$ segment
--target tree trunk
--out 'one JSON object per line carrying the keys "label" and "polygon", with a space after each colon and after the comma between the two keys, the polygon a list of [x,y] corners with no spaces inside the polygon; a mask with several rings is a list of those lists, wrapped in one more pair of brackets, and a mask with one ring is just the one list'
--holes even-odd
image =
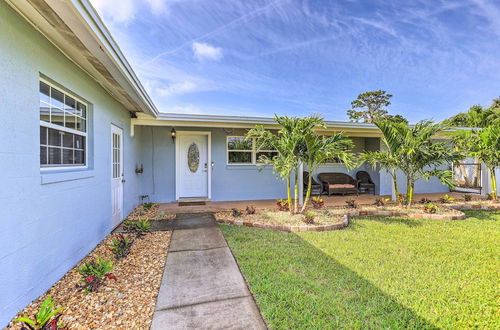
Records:
{"label": "tree trunk", "polygon": [[294,214],[298,213],[298,197],[299,192],[298,181],[298,169],[296,169],[295,172],[295,185],[294,194],[295,198],[294,203]]}
{"label": "tree trunk", "polygon": [[497,185],[496,178],[495,167],[491,167],[493,168],[489,168],[491,181],[491,185],[492,193],[491,191],[492,197],[492,198],[495,202],[497,199]]}
{"label": "tree trunk", "polygon": [[291,187],[291,173],[290,173],[287,178],[287,198],[289,210],[290,213],[293,214],[292,204]]}
{"label": "tree trunk", "polygon": [[310,198],[312,185],[312,174],[311,172],[308,176],[308,182],[306,195],[303,206],[302,205],[301,213],[303,213],[306,209],[308,202]]}
{"label": "tree trunk", "polygon": [[397,180],[397,169],[394,169],[392,172],[393,183],[395,191],[396,201],[398,200],[399,196],[399,190]]}
{"label": "tree trunk", "polygon": [[413,178],[410,178],[408,181],[409,186],[408,187],[407,199],[408,201],[407,208],[411,208],[413,200],[414,190],[414,182]]}

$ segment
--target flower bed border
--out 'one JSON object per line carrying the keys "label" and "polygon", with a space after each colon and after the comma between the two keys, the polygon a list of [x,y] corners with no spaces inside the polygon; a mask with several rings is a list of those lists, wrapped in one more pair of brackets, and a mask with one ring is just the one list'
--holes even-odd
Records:
{"label": "flower bed border", "polygon": [[280,231],[289,232],[325,231],[340,230],[347,227],[351,218],[357,216],[394,216],[405,217],[411,219],[422,219],[445,220],[467,220],[467,215],[459,210],[465,209],[499,210],[500,210],[500,204],[496,205],[486,204],[461,204],[459,205],[450,205],[449,208],[459,211],[461,213],[452,215],[448,214],[409,213],[400,211],[380,210],[362,210],[346,212],[343,216],[343,221],[339,223],[330,225],[319,225],[315,226],[309,225],[296,226],[268,224],[256,222],[243,221],[224,219],[216,219],[217,222],[220,223],[251,227],[276,230]]}
{"label": "flower bed border", "polygon": [[447,207],[452,208],[458,210],[468,210],[473,209],[492,210],[500,210],[500,203],[496,203],[498,204],[464,204],[454,205],[450,205]]}

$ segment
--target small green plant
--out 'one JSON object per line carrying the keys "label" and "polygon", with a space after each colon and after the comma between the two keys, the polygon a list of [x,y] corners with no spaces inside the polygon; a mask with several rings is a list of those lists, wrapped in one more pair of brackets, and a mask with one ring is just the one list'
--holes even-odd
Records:
{"label": "small green plant", "polygon": [[424,197],[420,199],[420,203],[423,204],[427,204],[432,202],[431,200],[425,197]]}
{"label": "small green plant", "polygon": [[307,211],[304,215],[304,219],[305,223],[309,224],[313,224],[314,222],[315,215],[314,212],[310,211]]}
{"label": "small green plant", "polygon": [[487,193],[487,200],[494,200],[494,194],[492,193]]}
{"label": "small green plant", "polygon": [[444,194],[444,196],[440,198],[440,202],[444,204],[453,202],[455,199],[446,194],[445,196]]}
{"label": "small green plant", "polygon": [[468,202],[466,201],[471,201],[472,199],[472,195],[470,194],[465,194],[463,195],[464,201]]}
{"label": "small green plant", "polygon": [[245,212],[246,210],[246,214],[250,214],[249,215],[257,213],[256,212],[256,211],[255,207],[251,206],[247,206]]}
{"label": "small green plant", "polygon": [[390,198],[377,198],[375,202],[374,201],[374,205],[379,206],[377,207],[385,206],[386,203],[390,201]]}
{"label": "small green plant", "polygon": [[149,220],[145,218],[142,218],[136,221],[130,220],[129,220],[125,222],[123,228],[125,232],[131,233],[135,233],[137,237],[140,237],[144,235],[148,232],[151,231],[151,224]]}
{"label": "small green plant", "polygon": [[288,200],[283,199],[279,199],[277,202],[277,204],[279,211],[288,211],[289,209],[289,205]]}
{"label": "small green plant", "polygon": [[23,324],[21,330],[27,329],[34,330],[54,330],[63,329],[62,325],[58,324],[58,320],[62,314],[58,313],[65,308],[62,307],[55,309],[55,303],[49,295],[42,303],[38,312],[34,315],[34,319],[25,316],[12,320],[15,322],[22,322]]}
{"label": "small green plant", "polygon": [[108,247],[113,253],[117,259],[127,256],[133,243],[133,239],[122,234],[119,234],[117,237],[113,238],[112,243],[108,245]]}
{"label": "small green plant", "polygon": [[348,208],[357,208],[358,206],[357,202],[353,199],[348,199],[350,200],[346,200],[345,203],[346,203]]}
{"label": "small green plant", "polygon": [[151,224],[149,220],[145,218],[140,218],[136,223],[135,228],[136,226],[136,231],[138,236],[142,236],[151,231]]}
{"label": "small green plant", "polygon": [[111,279],[116,280],[116,277],[111,273],[114,267],[112,262],[108,260],[104,260],[99,256],[97,256],[97,259],[86,263],[81,266],[77,271],[82,277],[81,281],[83,285],[82,289],[88,292],[96,292],[100,286],[104,283],[105,279]]}
{"label": "small green plant", "polygon": [[241,210],[236,208],[232,208],[231,213],[232,216],[235,217],[240,217],[242,215],[242,211]]}
{"label": "small green plant", "polygon": [[131,220],[126,220],[123,224],[123,230],[128,233],[134,233],[135,231],[135,222],[137,221]]}
{"label": "small green plant", "polygon": [[427,213],[432,214],[436,213],[439,209],[437,205],[434,204],[429,202],[430,203],[425,204],[424,207],[424,212]]}
{"label": "small green plant", "polygon": [[143,206],[144,209],[147,210],[151,209],[151,208],[154,204],[150,202],[146,202],[148,203],[144,203]]}
{"label": "small green plant", "polygon": [[322,208],[324,205],[324,201],[321,197],[317,196],[316,196],[311,199],[311,202],[313,206],[313,208],[318,209]]}

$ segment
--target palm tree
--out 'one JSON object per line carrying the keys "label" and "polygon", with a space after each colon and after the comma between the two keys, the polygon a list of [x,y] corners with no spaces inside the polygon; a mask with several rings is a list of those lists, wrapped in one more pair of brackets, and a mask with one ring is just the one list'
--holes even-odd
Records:
{"label": "palm tree", "polygon": [[[262,125],[258,125],[247,133],[247,138],[257,138],[257,151],[269,149],[276,150],[278,155],[270,157],[266,155],[262,155],[259,159],[261,163],[273,166],[273,170],[278,177],[287,182],[287,198],[291,214],[298,212],[298,177],[299,167],[304,148],[303,133],[313,129],[317,125],[318,121],[317,117],[313,116],[304,118],[281,116],[275,115],[275,121],[281,127],[275,135],[270,131],[265,129]],[[292,200],[291,187],[292,174],[295,178],[294,185],[294,200]]]}
{"label": "palm tree", "polygon": [[[279,177],[287,182],[287,196],[291,214],[299,212],[298,198],[299,192],[299,186],[300,164],[306,164],[311,172],[315,170],[319,165],[329,158],[337,157],[345,162],[349,167],[353,162],[352,154],[348,150],[351,145],[350,140],[345,138],[340,134],[336,134],[330,137],[321,137],[315,133],[315,128],[324,126],[324,121],[319,115],[312,115],[303,118],[282,116],[275,116],[275,120],[281,128],[274,134],[262,126],[256,126],[247,133],[247,138],[257,138],[257,151],[273,149],[277,151],[278,155],[271,157],[264,155],[259,158],[259,161],[265,164],[273,165],[273,170]],[[304,211],[307,205],[310,195],[312,183],[311,178],[308,183],[307,194],[305,202],[300,212]],[[293,190],[294,198],[292,199],[291,187],[292,175],[294,179],[294,186]]]}
{"label": "palm tree", "polygon": [[[366,151],[363,156],[362,159],[376,169],[377,165],[384,169],[391,175],[395,192],[395,195],[398,200],[399,196],[399,189],[397,179],[397,170],[401,167],[399,161],[397,153],[400,147],[400,143],[394,141],[390,144],[384,136],[382,139],[386,150],[375,151],[377,152]],[[408,125],[408,122],[403,116],[402,119],[397,121],[389,120],[389,122],[398,122],[398,121],[402,124]],[[382,122],[387,122],[387,119],[382,121],[376,121],[375,125],[381,129]],[[386,123],[385,126],[389,126]]]}
{"label": "palm tree", "polygon": [[436,177],[444,184],[453,188],[452,171],[439,169],[440,166],[446,166],[463,158],[462,154],[454,149],[448,142],[435,140],[436,135],[444,131],[445,127],[432,121],[424,120],[419,122],[415,126],[410,126],[404,122],[396,123],[388,121],[379,122],[378,125],[390,150],[397,150],[396,156],[398,159],[398,168],[406,175],[407,183],[408,208],[412,207],[415,181],[422,178],[428,180],[432,177]]}
{"label": "palm tree", "polygon": [[470,107],[469,111],[460,113],[444,121],[443,124],[454,127],[469,127],[480,128],[485,127],[491,124],[500,122],[500,107],[499,102],[494,100],[493,104],[487,108],[477,105]]}
{"label": "palm tree", "polygon": [[[352,168],[355,162],[354,155],[349,151],[352,147],[352,141],[344,136],[340,133],[336,133],[331,136],[320,136],[311,130],[304,134],[305,151],[302,156],[302,160],[305,165],[307,165],[308,169],[311,174],[322,164],[327,160],[335,158],[341,160],[348,168]],[[312,175],[309,175],[307,184],[306,197],[301,212],[304,212],[310,199],[312,183]]]}
{"label": "palm tree", "polygon": [[491,195],[494,200],[497,200],[496,169],[500,167],[500,121],[494,124],[478,130],[472,130],[466,131],[464,130],[456,132],[456,136],[455,141],[458,148],[465,150],[472,156],[484,163],[488,169],[491,180]]}
{"label": "palm tree", "polygon": [[383,169],[392,177],[395,194],[396,198],[399,198],[399,189],[397,179],[397,171],[400,166],[399,164],[399,160],[396,153],[397,150],[390,150],[388,147],[386,150],[376,151],[365,151],[361,159],[366,162],[372,166],[375,171],[378,165],[382,169]]}

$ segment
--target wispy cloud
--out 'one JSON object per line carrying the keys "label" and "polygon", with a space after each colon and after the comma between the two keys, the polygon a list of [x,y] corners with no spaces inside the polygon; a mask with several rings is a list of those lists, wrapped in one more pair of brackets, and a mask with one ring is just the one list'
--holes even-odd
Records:
{"label": "wispy cloud", "polygon": [[170,5],[181,0],[105,0],[92,0],[92,3],[101,16],[105,18],[108,23],[117,24],[126,24],[134,20],[139,12],[143,15],[146,8],[148,15],[160,15],[168,11]]}
{"label": "wispy cloud", "polygon": [[393,0],[354,1],[270,0],[239,1],[235,0],[91,0],[103,15],[113,34],[131,62],[161,111],[212,113],[243,111],[270,115],[274,112],[302,114],[320,111],[332,119],[346,119],[345,111],[356,95],[366,90],[385,89],[395,95],[391,107],[393,112],[401,113],[415,120],[431,115],[441,119],[467,104],[488,103],[498,94],[499,60],[500,45],[496,41],[500,36],[500,3],[490,0]]}
{"label": "wispy cloud", "polygon": [[196,91],[198,86],[194,83],[190,81],[185,81],[183,82],[179,82],[171,84],[165,87],[163,87],[157,88],[157,92],[162,96],[169,96],[183,94],[191,92]]}
{"label": "wispy cloud", "polygon": [[192,47],[193,52],[194,54],[194,58],[201,61],[204,60],[212,60],[216,61],[220,60],[223,56],[222,51],[219,47],[212,46],[206,43],[193,42]]}

